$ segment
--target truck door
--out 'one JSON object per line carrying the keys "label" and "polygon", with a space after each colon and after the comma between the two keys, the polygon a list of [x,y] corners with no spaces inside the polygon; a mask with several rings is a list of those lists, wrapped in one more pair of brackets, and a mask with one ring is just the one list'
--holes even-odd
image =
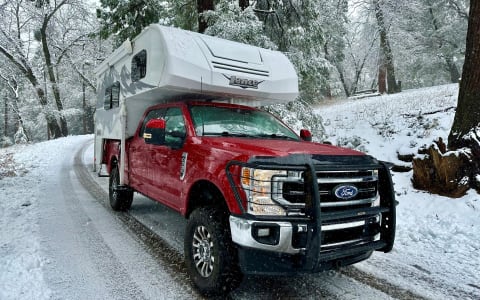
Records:
{"label": "truck door", "polygon": [[[135,153],[134,159],[142,169],[142,174],[138,174],[139,179],[143,175],[143,190],[139,189],[139,191],[156,200],[168,205],[177,210],[180,208],[179,198],[182,190],[182,177],[181,173],[183,154],[182,148],[186,137],[186,133],[185,120],[180,107],[171,107],[165,109],[164,114],[156,114],[152,111],[147,116],[143,131],[143,143]],[[154,114],[154,118],[150,118],[150,114]]]}
{"label": "truck door", "polygon": [[150,168],[148,174],[153,174],[155,189],[159,194],[162,202],[164,202],[175,209],[180,209],[180,204],[178,200],[181,194],[182,187],[181,174],[183,150],[183,146],[186,136],[186,129],[184,116],[180,107],[172,107],[167,109],[165,116],[165,134],[164,145],[152,145],[153,162],[146,168]]}
{"label": "truck door", "polygon": [[159,146],[146,143],[144,137],[145,127],[148,121],[155,119],[163,119],[166,112],[166,108],[161,108],[159,109],[155,109],[147,113],[146,117],[144,119],[141,127],[138,136],[133,139],[130,145],[129,154],[130,159],[129,164],[130,171],[129,176],[130,185],[140,192],[152,198],[158,199],[158,191],[155,190],[155,176],[154,172],[155,168],[152,164],[155,164],[155,148]]}

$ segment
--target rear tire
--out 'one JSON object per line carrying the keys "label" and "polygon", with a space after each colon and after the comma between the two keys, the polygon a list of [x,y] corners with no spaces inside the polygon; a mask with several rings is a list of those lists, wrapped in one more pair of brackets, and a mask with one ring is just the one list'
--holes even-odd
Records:
{"label": "rear tire", "polygon": [[239,270],[237,252],[232,242],[227,215],[216,208],[212,207],[202,207],[193,211],[187,223],[184,245],[185,262],[189,275],[198,291],[205,295],[224,295],[238,287],[242,280],[242,274]]}
{"label": "rear tire", "polygon": [[110,205],[114,211],[124,211],[128,210],[131,206],[133,199],[133,191],[130,189],[125,187],[124,189],[120,188],[120,179],[118,167],[116,164],[112,169],[110,176],[109,183],[109,197]]}

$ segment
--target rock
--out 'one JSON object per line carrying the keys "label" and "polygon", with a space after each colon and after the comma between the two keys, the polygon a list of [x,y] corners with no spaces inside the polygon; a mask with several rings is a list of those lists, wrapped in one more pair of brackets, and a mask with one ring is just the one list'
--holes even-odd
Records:
{"label": "rock", "polygon": [[397,156],[400,161],[407,162],[412,162],[414,157],[415,157],[415,154],[403,154],[397,153]]}

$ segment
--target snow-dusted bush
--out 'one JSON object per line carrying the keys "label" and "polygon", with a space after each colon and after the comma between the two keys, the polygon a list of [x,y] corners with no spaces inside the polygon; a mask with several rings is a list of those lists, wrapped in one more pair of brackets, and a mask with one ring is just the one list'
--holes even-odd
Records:
{"label": "snow-dusted bush", "polygon": [[354,135],[350,137],[341,137],[337,139],[337,146],[348,148],[356,150],[363,152],[367,152],[365,145],[365,144],[369,144],[367,140],[361,137]]}
{"label": "snow-dusted bush", "polygon": [[3,148],[8,147],[12,145],[13,145],[13,143],[10,137],[4,136],[3,135],[0,139],[0,148]]}
{"label": "snow-dusted bush", "polygon": [[20,125],[17,130],[17,131],[14,136],[14,140],[15,144],[24,144],[28,142],[28,139],[25,133],[22,125]]}

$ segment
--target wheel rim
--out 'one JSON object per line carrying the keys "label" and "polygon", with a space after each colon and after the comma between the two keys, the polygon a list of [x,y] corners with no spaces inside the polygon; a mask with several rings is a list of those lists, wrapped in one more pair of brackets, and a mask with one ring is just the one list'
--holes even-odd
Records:
{"label": "wheel rim", "polygon": [[197,226],[194,232],[193,237],[193,244],[192,242],[193,250],[193,259],[197,270],[200,275],[205,278],[210,276],[214,270],[214,266],[215,258],[213,254],[213,240],[211,235],[205,226]]}

